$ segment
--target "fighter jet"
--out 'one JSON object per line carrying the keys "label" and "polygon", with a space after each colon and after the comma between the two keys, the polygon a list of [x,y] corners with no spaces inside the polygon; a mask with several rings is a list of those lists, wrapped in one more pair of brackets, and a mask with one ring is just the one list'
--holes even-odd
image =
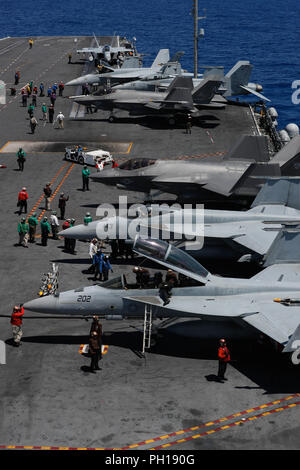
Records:
{"label": "fighter jet", "polygon": [[94,39],[96,43],[96,47],[87,47],[77,50],[78,54],[84,53],[89,55],[93,60],[97,58],[102,59],[109,63],[115,58],[116,58],[118,53],[127,53],[131,52],[132,54],[136,54],[134,45],[125,38],[121,38],[118,36],[113,36],[111,39],[111,44],[107,44],[101,45],[93,32]]}
{"label": "fighter jet", "polygon": [[155,59],[150,67],[143,67],[131,68],[127,67],[126,69],[113,69],[107,73],[98,73],[88,74],[84,76],[79,77],[70,81],[66,83],[66,86],[75,86],[87,84],[92,85],[106,85],[109,79],[110,86],[111,85],[139,79],[159,71],[163,65],[167,63],[170,60],[169,49],[161,49],[158,53]]}
{"label": "fighter jet", "polygon": [[[213,75],[216,76],[222,80],[222,84],[218,91],[218,93],[225,97],[246,94],[253,94],[263,101],[271,101],[260,93],[263,90],[261,85],[249,82],[250,77],[253,66],[249,61],[238,61],[232,69],[224,76],[223,68],[208,67],[204,75],[199,75],[198,78],[193,78],[193,86],[195,87],[199,85],[201,81]],[[165,91],[177,75],[186,76],[193,76],[193,74],[182,70],[181,66],[179,62],[175,63],[169,62],[168,64],[164,65],[159,72],[138,80],[116,85],[112,88],[123,90],[156,91]]]}
{"label": "fighter jet", "polygon": [[93,181],[115,186],[127,190],[146,192],[146,198],[150,197],[151,190],[156,190],[177,195],[181,199],[192,199],[198,202],[213,201],[228,199],[238,201],[248,198],[253,199],[256,195],[267,177],[276,176],[299,176],[300,172],[299,158],[300,148],[300,135],[294,138],[270,159],[267,136],[241,136],[236,144],[229,153],[224,156],[207,157],[197,160],[187,160],[181,161],[177,160],[133,159],[123,162],[116,168],[90,175]]}
{"label": "fighter jet", "polygon": [[143,233],[143,238],[154,237],[174,242],[177,246],[186,251],[195,258],[201,260],[206,260],[255,261],[260,262],[274,241],[283,224],[292,223],[300,223],[300,178],[282,178],[278,179],[269,179],[261,189],[255,199],[249,211],[234,211],[199,209],[181,209],[178,205],[165,211],[160,215],[148,214],[146,209],[151,210],[151,206],[148,208],[144,207],[140,209],[141,213],[139,217],[133,218],[122,216],[107,217],[85,224],[78,225],[60,232],[59,235],[64,237],[85,240],[96,238],[112,240],[117,239],[127,239],[126,243],[133,243],[136,235]]}
{"label": "fighter jet", "polygon": [[[300,336],[300,299],[299,294],[300,264],[299,254],[296,258],[296,264],[293,264],[294,254],[290,252],[289,246],[284,245],[284,256],[275,257],[272,264],[251,279],[223,278],[212,274],[186,253],[165,241],[152,239],[142,240],[138,238],[133,246],[135,252],[161,265],[193,280],[196,285],[192,286],[173,288],[168,299],[155,289],[112,289],[106,284],[81,288],[39,298],[25,303],[24,308],[31,311],[49,314],[88,315],[92,312],[108,319],[145,318],[145,307],[150,305],[153,321],[157,318],[192,318],[210,321],[211,329],[221,323],[231,325],[233,329],[238,325],[256,333],[257,337],[264,335],[282,347],[284,352],[292,352],[294,357],[300,354],[299,344]],[[300,227],[292,235],[298,246],[300,242]],[[287,234],[285,240],[288,244],[291,234]]]}
{"label": "fighter jet", "polygon": [[221,83],[221,81],[214,78],[203,80],[199,86],[193,89],[191,77],[182,77],[178,76],[173,80],[166,93],[154,92],[146,92],[131,90],[117,90],[105,95],[91,95],[75,97],[69,97],[79,104],[87,106],[92,105],[97,108],[111,112],[109,121],[113,122],[116,117],[114,110],[126,110],[132,116],[158,115],[168,117],[170,125],[174,125],[176,117],[190,113],[196,116],[200,108],[222,108],[225,106],[224,101],[221,96],[221,101],[214,99],[217,90]]}

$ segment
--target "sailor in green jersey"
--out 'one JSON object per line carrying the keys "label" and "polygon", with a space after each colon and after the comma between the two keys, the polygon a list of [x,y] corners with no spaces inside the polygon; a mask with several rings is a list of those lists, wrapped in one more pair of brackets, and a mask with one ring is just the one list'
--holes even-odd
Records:
{"label": "sailor in green jersey", "polygon": [[34,243],[35,241],[35,237],[36,229],[38,224],[37,215],[38,214],[34,213],[29,217],[28,221],[29,227],[29,241],[30,243]]}
{"label": "sailor in green jersey", "polygon": [[43,246],[47,246],[48,235],[50,234],[51,230],[50,231],[50,226],[47,220],[47,217],[44,217],[43,221],[41,223],[41,232],[42,244]]}
{"label": "sailor in green jersey", "polygon": [[85,165],[82,171],[83,189],[84,192],[86,188],[88,191],[89,189],[89,179],[90,171],[87,167],[87,165]]}
{"label": "sailor in green jersey", "polygon": [[20,246],[23,245],[23,246],[28,248],[28,238],[29,226],[26,222],[26,221],[25,217],[23,217],[18,225],[19,240],[19,244]]}
{"label": "sailor in green jersey", "polygon": [[17,153],[17,160],[20,172],[21,171],[23,171],[24,167],[24,163],[26,159],[25,158],[26,155],[23,149],[21,148],[19,148],[19,151]]}

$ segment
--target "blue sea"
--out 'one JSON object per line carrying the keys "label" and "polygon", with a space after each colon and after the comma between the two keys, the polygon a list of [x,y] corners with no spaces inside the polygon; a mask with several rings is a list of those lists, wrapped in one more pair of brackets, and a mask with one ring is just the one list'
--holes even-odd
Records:
{"label": "blue sea", "polygon": [[[279,129],[292,121],[300,125],[299,106],[292,103],[292,83],[296,80],[300,80],[300,4],[299,0],[199,0],[199,17],[203,14],[202,8],[206,9],[206,19],[200,22],[199,27],[205,28],[205,37],[199,39],[199,65],[223,65],[227,72],[237,60],[250,60],[254,67],[252,81],[263,85],[265,95],[271,99],[279,114]],[[136,37],[138,51],[145,54],[144,64],[149,65],[160,48],[169,48],[171,53],[181,50],[185,52],[182,62],[183,67],[193,72],[193,19],[191,12],[193,4],[192,0],[153,0],[149,1],[137,0],[89,0],[85,2],[74,0],[62,0],[58,2],[26,0],[23,4],[18,0],[0,1],[0,36],[79,35],[109,35],[116,34],[125,35],[129,38]]]}

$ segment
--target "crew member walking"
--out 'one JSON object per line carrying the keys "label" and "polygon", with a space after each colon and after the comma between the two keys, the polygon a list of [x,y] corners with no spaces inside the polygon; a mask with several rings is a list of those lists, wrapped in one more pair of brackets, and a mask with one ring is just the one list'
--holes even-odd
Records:
{"label": "crew member walking", "polygon": [[224,377],[226,371],[227,365],[227,364],[230,360],[230,354],[228,348],[227,348],[225,339],[220,339],[219,343],[218,354],[219,363],[218,370],[218,380],[220,381],[226,380],[228,379]]}
{"label": "crew member walking", "polygon": [[56,122],[58,123],[58,127],[61,129],[64,129],[64,116],[62,112],[60,111],[56,118]]}
{"label": "crew member walking", "polygon": [[44,191],[45,205],[45,210],[50,210],[50,203],[52,191],[50,185],[50,183],[47,183],[43,190]]}
{"label": "crew member walking", "polygon": [[19,151],[17,153],[17,160],[19,168],[19,171],[23,171],[24,169],[24,163],[26,159],[25,156],[26,155],[23,149],[21,148],[19,148]]}
{"label": "crew member walking", "polygon": [[28,236],[29,230],[29,226],[26,222],[26,221],[25,217],[23,217],[18,225],[19,241],[19,246],[23,245],[21,246],[28,248],[28,242],[29,234]]}
{"label": "crew member walking", "polygon": [[18,198],[18,202],[17,204],[19,208],[19,215],[21,215],[24,206],[24,213],[27,213],[27,201],[29,197],[25,187],[24,186],[20,192],[19,191]]}
{"label": "crew member walking", "polygon": [[34,243],[35,241],[36,228],[38,224],[37,215],[38,214],[34,213],[29,217],[28,221],[29,229],[29,241],[30,243]]}
{"label": "crew member walking", "polygon": [[13,341],[14,346],[20,346],[20,343],[23,332],[22,331],[22,318],[24,314],[24,309],[22,303],[20,306],[16,306],[13,308],[13,312],[11,316],[11,320],[10,322],[12,326]]}

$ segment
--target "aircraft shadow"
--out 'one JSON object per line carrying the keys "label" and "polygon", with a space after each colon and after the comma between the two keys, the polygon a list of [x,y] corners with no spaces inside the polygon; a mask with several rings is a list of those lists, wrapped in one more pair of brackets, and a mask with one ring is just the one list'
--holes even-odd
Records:
{"label": "aircraft shadow", "polygon": [[[230,341],[231,359],[230,366],[236,369],[244,376],[251,380],[255,384],[251,386],[241,383],[235,386],[236,390],[262,389],[263,394],[286,393],[298,393],[300,390],[299,369],[290,362],[286,356],[273,350],[269,345],[259,345],[250,341],[236,341]],[[197,338],[187,338],[164,331],[159,333],[157,343],[150,349],[150,354],[164,355],[173,357],[190,358],[202,360],[216,360],[215,370],[210,374],[205,376],[207,381],[217,381],[217,353],[218,341],[213,339],[211,340],[200,340]],[[106,337],[105,344],[121,347],[135,351],[140,351],[142,347],[142,333],[136,332],[114,332]],[[228,369],[227,375],[230,380],[230,370]]]}
{"label": "aircraft shadow", "polygon": [[89,265],[90,263],[89,259],[87,258],[74,258],[72,259],[62,259],[50,260],[50,262],[55,263],[72,264],[84,264]]}
{"label": "aircraft shadow", "polygon": [[[275,351],[267,344],[262,345],[248,341],[228,340],[232,359],[226,375],[230,382],[230,367],[234,368],[253,382],[253,385],[246,385],[241,377],[240,383],[233,386],[236,390],[244,391],[254,389],[261,389],[264,395],[273,394],[298,393],[300,390],[299,369],[290,362],[286,356]],[[148,354],[203,360],[215,360],[215,365],[210,374],[204,376],[207,381],[217,381],[217,353],[218,341],[214,339],[206,340],[195,338],[188,338],[171,333],[165,330],[160,330],[155,343],[151,348]],[[142,333],[138,331],[115,331],[111,332],[105,331],[103,337],[103,344],[131,350],[135,355],[142,357],[140,352],[142,348]],[[90,325],[87,324],[87,335],[56,335],[28,336],[22,338],[22,343],[79,345],[88,343]],[[12,345],[12,338],[6,340],[6,344]]]}

